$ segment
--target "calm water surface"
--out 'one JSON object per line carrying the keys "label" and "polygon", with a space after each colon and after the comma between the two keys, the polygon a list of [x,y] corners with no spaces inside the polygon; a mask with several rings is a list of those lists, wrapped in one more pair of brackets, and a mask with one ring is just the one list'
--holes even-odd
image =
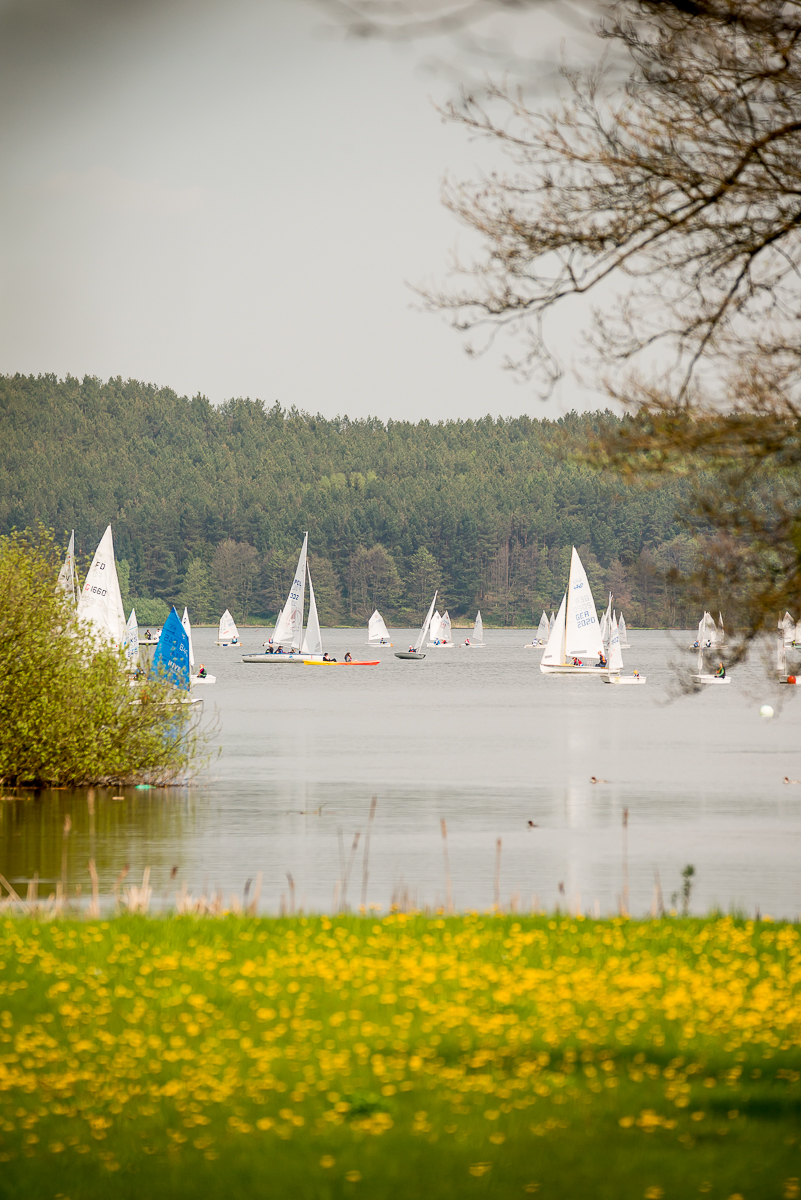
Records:
{"label": "calm water surface", "polygon": [[[356,831],[362,834],[351,868],[346,901],[356,907],[362,897],[365,835],[371,796],[378,797],[370,850],[366,902],[387,907],[394,893],[420,905],[444,905],[446,892],[440,820],[446,818],[454,903],[461,908],[489,908],[494,898],[498,842],[500,838],[500,902],[614,911],[624,884],[622,810],[629,808],[628,867],[631,911],[649,910],[657,871],[667,903],[687,862],[697,868],[691,908],[701,913],[714,905],[796,918],[801,910],[801,785],[783,783],[784,776],[801,780],[800,696],[769,684],[758,661],[735,671],[731,686],[668,702],[675,665],[691,670],[690,634],[631,631],[625,665],[649,676],[643,688],[612,688],[596,678],[546,677],[539,672],[540,651],[523,650],[530,631],[488,631],[484,650],[430,650],[422,663],[401,662],[386,647],[375,670],[241,664],[239,650],[213,646],[217,630],[195,630],[195,654],[219,682],[204,689],[204,723],[211,727],[212,761],[192,787],[167,791],[96,790],[92,813],[85,792],[47,792],[0,804],[0,869],[18,890],[38,871],[41,893],[51,891],[65,866],[70,889],[88,886],[87,860],[95,857],[104,892],[127,863],[133,879],[149,864],[156,902],[170,899],[177,885],[241,894],[245,883],[262,872],[261,907],[274,912],[289,895],[288,872],[292,875],[298,907],[330,910],[341,888]],[[331,629],[323,637],[332,654],[367,654],[364,631]],[[243,631],[244,650],[261,648],[264,630]],[[761,703],[785,704],[770,723],[758,716]],[[61,829],[67,812],[74,825],[65,847]],[[395,633],[395,648],[407,646],[413,634]]]}

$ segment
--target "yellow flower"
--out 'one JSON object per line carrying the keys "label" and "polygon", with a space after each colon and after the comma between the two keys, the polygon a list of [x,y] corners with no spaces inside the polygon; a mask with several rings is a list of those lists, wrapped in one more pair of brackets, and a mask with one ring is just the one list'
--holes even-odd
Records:
{"label": "yellow flower", "polygon": [[470,1174],[476,1177],[480,1177],[482,1176],[491,1170],[492,1164],[485,1162],[476,1163],[470,1164],[469,1169]]}
{"label": "yellow flower", "polygon": [[320,1161],[320,1166],[326,1169],[334,1167],[336,1161],[334,1157],[330,1155],[324,1155]]}
{"label": "yellow flower", "polygon": [[345,1175],[345,1179],[349,1182],[355,1183],[360,1181],[362,1177],[360,1172],[357,1170],[349,1170]]}

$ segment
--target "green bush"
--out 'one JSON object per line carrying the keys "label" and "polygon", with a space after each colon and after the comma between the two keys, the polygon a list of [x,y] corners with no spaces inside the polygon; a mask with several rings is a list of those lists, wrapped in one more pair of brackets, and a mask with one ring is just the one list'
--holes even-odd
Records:
{"label": "green bush", "polygon": [[143,780],[169,782],[186,773],[194,757],[199,735],[189,707],[175,703],[175,690],[163,682],[148,682],[146,686],[131,687],[120,653],[95,643],[93,634],[77,623],[70,598],[55,587],[60,559],[51,534],[41,530],[35,535],[16,532],[0,539],[0,779],[6,784],[73,784]]}

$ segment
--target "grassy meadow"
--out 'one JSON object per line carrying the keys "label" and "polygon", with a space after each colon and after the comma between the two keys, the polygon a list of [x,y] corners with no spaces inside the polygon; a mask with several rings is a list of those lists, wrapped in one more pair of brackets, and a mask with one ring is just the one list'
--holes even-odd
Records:
{"label": "grassy meadow", "polygon": [[726,919],[645,921],[475,915],[436,919],[396,914],[387,917],[195,918],[121,916],[105,921],[6,919],[0,922],[0,1196],[81,1200],[98,1197],[198,1197],[389,1198],[537,1197],[558,1200],[682,1200],[698,1195],[717,1200],[792,1200],[801,1194],[801,932],[797,926]]}

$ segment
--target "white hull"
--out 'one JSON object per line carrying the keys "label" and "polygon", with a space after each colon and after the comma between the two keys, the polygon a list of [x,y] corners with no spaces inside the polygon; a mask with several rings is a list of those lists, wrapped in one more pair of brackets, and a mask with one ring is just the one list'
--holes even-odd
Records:
{"label": "white hull", "polygon": [[524,648],[529,649],[534,649],[541,648],[547,644],[543,642],[538,641],[526,644],[525,644]]}
{"label": "white hull", "polygon": [[585,676],[594,675],[603,675],[607,674],[607,669],[603,667],[591,666],[575,666],[571,664],[551,665],[540,663],[540,669],[542,673],[565,674],[581,675]]}
{"label": "white hull", "polygon": [[388,648],[392,648],[393,644],[391,641],[386,641],[372,642],[368,641],[367,646],[376,649]]}
{"label": "white hull", "polygon": [[455,643],[451,642],[441,643],[431,642],[427,642],[427,648],[436,649],[448,649],[454,647]]}
{"label": "white hull", "polygon": [[601,679],[605,683],[617,685],[640,685],[647,683],[647,677],[643,676],[636,677],[634,676],[625,676],[604,674]]}
{"label": "white hull", "polygon": [[469,642],[471,643],[462,643],[459,648],[466,648],[470,649],[485,648],[485,643],[482,642],[478,643]]}
{"label": "white hull", "polygon": [[190,686],[216,684],[216,677],[212,675],[207,675],[203,677],[194,676],[190,676]]}
{"label": "white hull", "polygon": [[242,655],[242,661],[246,663],[269,664],[302,664],[308,658],[313,658],[313,656],[298,654],[262,654]]}
{"label": "white hull", "polygon": [[692,681],[699,684],[708,685],[710,684],[717,685],[729,684],[731,681],[729,677],[720,677],[715,675],[697,674],[691,676]]}
{"label": "white hull", "polygon": [[235,646],[239,646],[240,644],[238,640],[222,641],[218,640],[215,644],[222,647]]}

